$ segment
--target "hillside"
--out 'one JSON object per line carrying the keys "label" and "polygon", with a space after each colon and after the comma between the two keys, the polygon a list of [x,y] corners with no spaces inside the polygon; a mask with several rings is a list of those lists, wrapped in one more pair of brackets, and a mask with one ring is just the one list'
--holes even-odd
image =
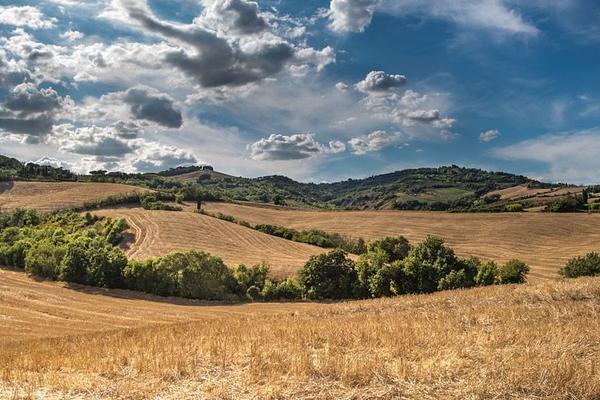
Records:
{"label": "hillside", "polygon": [[403,235],[414,243],[431,234],[441,237],[462,256],[477,256],[502,262],[512,258],[522,259],[531,265],[530,279],[555,278],[559,270],[571,257],[598,250],[600,241],[600,214],[514,213],[449,213],[414,211],[336,211],[294,210],[281,207],[259,207],[226,203],[207,203],[204,208],[209,212],[230,215],[253,224],[273,224],[295,229],[317,229],[344,234],[354,237],[361,236],[368,240],[386,236]]}
{"label": "hillside", "polygon": [[7,181],[9,182],[0,182],[0,209],[23,208],[36,208],[45,211],[83,206],[87,202],[97,201],[112,196],[118,196],[147,191],[147,189],[127,185],[111,183],[58,182]]}
{"label": "hillside", "polygon": [[235,224],[195,213],[185,212],[151,211],[135,208],[99,209],[95,214],[126,219],[135,233],[135,238],[127,250],[127,257],[138,260],[166,255],[172,252],[190,250],[201,250],[221,257],[226,264],[233,267],[241,263],[252,265],[266,262],[270,265],[272,277],[285,277],[294,275],[312,255],[323,253],[325,249],[301,243],[294,242],[269,235]]}
{"label": "hillside", "polygon": [[223,306],[157,298],[121,290],[104,290],[75,285],[71,288],[58,283],[33,281],[20,273],[0,269],[3,302],[0,306],[0,343],[8,344],[0,347],[0,398],[121,399],[254,399],[258,398],[285,399],[384,399],[485,398],[554,399],[594,399],[600,395],[600,371],[596,366],[600,353],[600,282],[597,278],[547,282],[535,285],[503,286],[334,304],[300,303],[259,304]]}

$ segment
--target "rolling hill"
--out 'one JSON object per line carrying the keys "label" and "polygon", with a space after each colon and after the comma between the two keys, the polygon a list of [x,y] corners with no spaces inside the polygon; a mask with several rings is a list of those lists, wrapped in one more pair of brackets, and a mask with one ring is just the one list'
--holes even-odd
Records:
{"label": "rolling hill", "polygon": [[23,208],[35,208],[46,211],[83,206],[84,203],[100,200],[112,196],[119,196],[148,191],[148,189],[127,185],[111,183],[62,182],[6,181],[8,182],[0,182],[0,209]]}
{"label": "rolling hill", "polygon": [[323,253],[326,249],[301,243],[294,242],[269,235],[242,226],[203,215],[189,212],[150,211],[139,208],[115,208],[99,210],[95,213],[102,216],[125,218],[135,233],[135,238],[127,250],[128,257],[134,259],[143,259],[166,255],[172,252],[190,250],[201,250],[222,258],[225,263],[233,267],[241,263],[252,265],[266,262],[270,265],[272,277],[285,277],[293,275],[304,265],[311,255]]}
{"label": "rolling hill", "polygon": [[600,353],[600,281],[596,278],[546,282],[534,285],[502,286],[333,304],[293,303],[219,305],[161,298],[120,290],[105,290],[43,281],[35,282],[20,273],[0,269],[0,398],[59,399],[254,399],[259,398],[282,399],[462,399],[515,398],[530,400],[594,399],[600,395],[600,371],[597,367]]}
{"label": "rolling hill", "polygon": [[548,213],[452,213],[417,211],[331,211],[306,210],[222,203],[207,203],[204,208],[209,212],[230,215],[253,224],[272,224],[294,229],[316,229],[369,239],[380,238],[385,236],[404,235],[413,243],[421,240],[428,234],[440,236],[462,256],[476,256],[501,262],[515,257],[525,261],[531,265],[530,279],[557,278],[558,271],[571,257],[600,249],[600,214],[570,213],[566,214]]}

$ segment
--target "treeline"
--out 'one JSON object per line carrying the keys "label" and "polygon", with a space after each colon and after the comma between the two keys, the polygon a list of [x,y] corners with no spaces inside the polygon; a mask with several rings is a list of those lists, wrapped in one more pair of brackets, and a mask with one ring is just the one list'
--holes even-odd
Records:
{"label": "treeline", "polygon": [[313,245],[325,248],[339,248],[350,253],[357,254],[363,254],[367,249],[365,240],[360,237],[356,239],[346,235],[342,235],[338,233],[331,233],[316,229],[300,231],[281,226],[269,224],[261,224],[253,225],[246,221],[227,214],[219,213],[211,213],[204,210],[197,211],[202,214],[237,224],[274,236],[280,237],[289,240]]}
{"label": "treeline", "polygon": [[483,263],[477,259],[460,259],[440,239],[432,237],[413,247],[402,237],[387,238],[370,242],[364,254],[355,262],[341,249],[310,258],[297,277],[277,281],[268,278],[269,269],[266,265],[227,267],[220,258],[198,251],[178,253],[143,261],[129,261],[118,246],[128,225],[123,219],[100,219],[88,213],[83,214],[67,211],[43,214],[33,210],[18,210],[0,214],[0,264],[23,269],[30,274],[51,279],[103,287],[132,289],[164,296],[177,296],[197,299],[234,301],[255,300],[342,299],[391,296],[409,293],[429,293],[434,291],[504,283],[524,283],[528,266],[514,259],[501,267],[492,262]]}
{"label": "treeline", "polygon": [[32,179],[55,180],[76,180],[76,175],[66,169],[33,163],[22,163],[16,159],[0,155],[0,181],[3,181],[19,179]]}
{"label": "treeline", "polygon": [[85,202],[82,209],[85,210],[92,210],[104,207],[108,207],[129,204],[138,204],[143,208],[149,210],[157,210],[182,211],[181,207],[164,203],[174,201],[179,202],[176,194],[162,191],[158,191],[154,192],[132,193],[114,196],[110,196],[102,199]]}

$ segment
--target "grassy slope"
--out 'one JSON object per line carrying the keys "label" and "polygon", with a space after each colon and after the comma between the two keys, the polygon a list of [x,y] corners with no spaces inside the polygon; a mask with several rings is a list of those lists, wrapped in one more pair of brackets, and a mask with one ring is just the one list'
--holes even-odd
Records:
{"label": "grassy slope", "polygon": [[222,258],[226,264],[233,267],[241,262],[251,266],[265,261],[270,265],[272,277],[286,277],[294,274],[304,265],[311,255],[319,254],[328,250],[315,246],[294,242],[269,235],[239,225],[203,215],[187,212],[151,211],[135,208],[115,208],[95,211],[95,214],[126,219],[135,232],[136,238],[127,252],[129,258],[140,259],[166,255],[173,252],[195,249],[205,251]]}
{"label": "grassy slope", "polygon": [[[29,394],[30,398],[165,399],[249,399],[260,398],[283,399],[384,399],[483,398],[520,399],[591,399],[600,396],[600,281],[593,279],[548,282],[536,285],[504,286],[338,304],[256,304],[240,306],[201,306],[190,303],[170,304],[122,291],[70,290],[57,283],[29,282],[22,274],[3,271],[2,281],[4,297],[0,311],[5,320],[0,335],[26,336],[0,348],[0,398]],[[92,329],[139,328],[48,339],[44,335],[83,333],[71,328],[77,325]],[[29,328],[38,332],[37,339],[26,339]],[[189,322],[143,326],[149,323],[183,321]],[[22,321],[34,321],[25,326]]]}
{"label": "grassy slope", "polygon": [[24,207],[37,208],[45,211],[82,206],[86,202],[100,200],[110,196],[117,196],[146,191],[147,189],[126,185],[110,183],[57,182],[40,182],[18,181],[12,181],[8,182],[0,182],[0,209]]}

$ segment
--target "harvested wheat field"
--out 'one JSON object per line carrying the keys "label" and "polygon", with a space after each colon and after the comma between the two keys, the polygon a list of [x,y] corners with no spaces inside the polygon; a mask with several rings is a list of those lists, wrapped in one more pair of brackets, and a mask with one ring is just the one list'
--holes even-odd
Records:
{"label": "harvested wheat field", "polygon": [[[600,397],[600,280],[592,278],[513,286],[500,286],[385,299],[332,304],[310,304],[302,303],[219,306],[196,305],[182,301],[177,304],[151,301],[153,297],[112,290],[98,291],[80,286],[74,291],[58,283],[32,282],[18,272],[2,271],[2,316],[4,320],[0,334],[8,343],[0,347],[0,398],[111,399],[465,399],[594,399]],[[80,334],[100,329],[112,329],[108,332]],[[62,333],[66,337],[44,338]]]}
{"label": "harvested wheat field", "polygon": [[150,211],[139,208],[116,208],[96,211],[95,214],[112,217],[125,218],[135,234],[135,239],[127,251],[128,258],[141,259],[166,255],[172,252],[190,250],[201,250],[222,258],[227,265],[232,266],[242,263],[250,265],[266,262],[271,266],[271,274],[275,277],[286,277],[292,275],[305,264],[311,255],[319,254],[327,250],[315,246],[294,242],[269,235],[232,223],[196,213],[164,211]]}
{"label": "harvested wheat field", "polygon": [[258,207],[225,203],[210,203],[205,205],[207,211],[229,214],[253,224],[264,223],[275,224],[296,229],[317,229],[370,239],[393,235],[403,235],[413,242],[419,241],[429,234],[440,236],[462,256],[474,256],[504,262],[512,258],[520,258],[531,266],[529,277],[533,280],[544,278],[557,278],[559,269],[571,258],[595,250],[600,250],[600,214],[571,213],[567,214],[545,213],[456,213],[409,211],[313,211],[266,207]]}
{"label": "harvested wheat field", "polygon": [[147,191],[147,189],[121,184],[105,183],[70,182],[32,182],[13,181],[9,182],[0,182],[0,209],[21,208],[35,208],[46,211],[82,206],[85,202],[96,201],[112,196],[118,196]]}

